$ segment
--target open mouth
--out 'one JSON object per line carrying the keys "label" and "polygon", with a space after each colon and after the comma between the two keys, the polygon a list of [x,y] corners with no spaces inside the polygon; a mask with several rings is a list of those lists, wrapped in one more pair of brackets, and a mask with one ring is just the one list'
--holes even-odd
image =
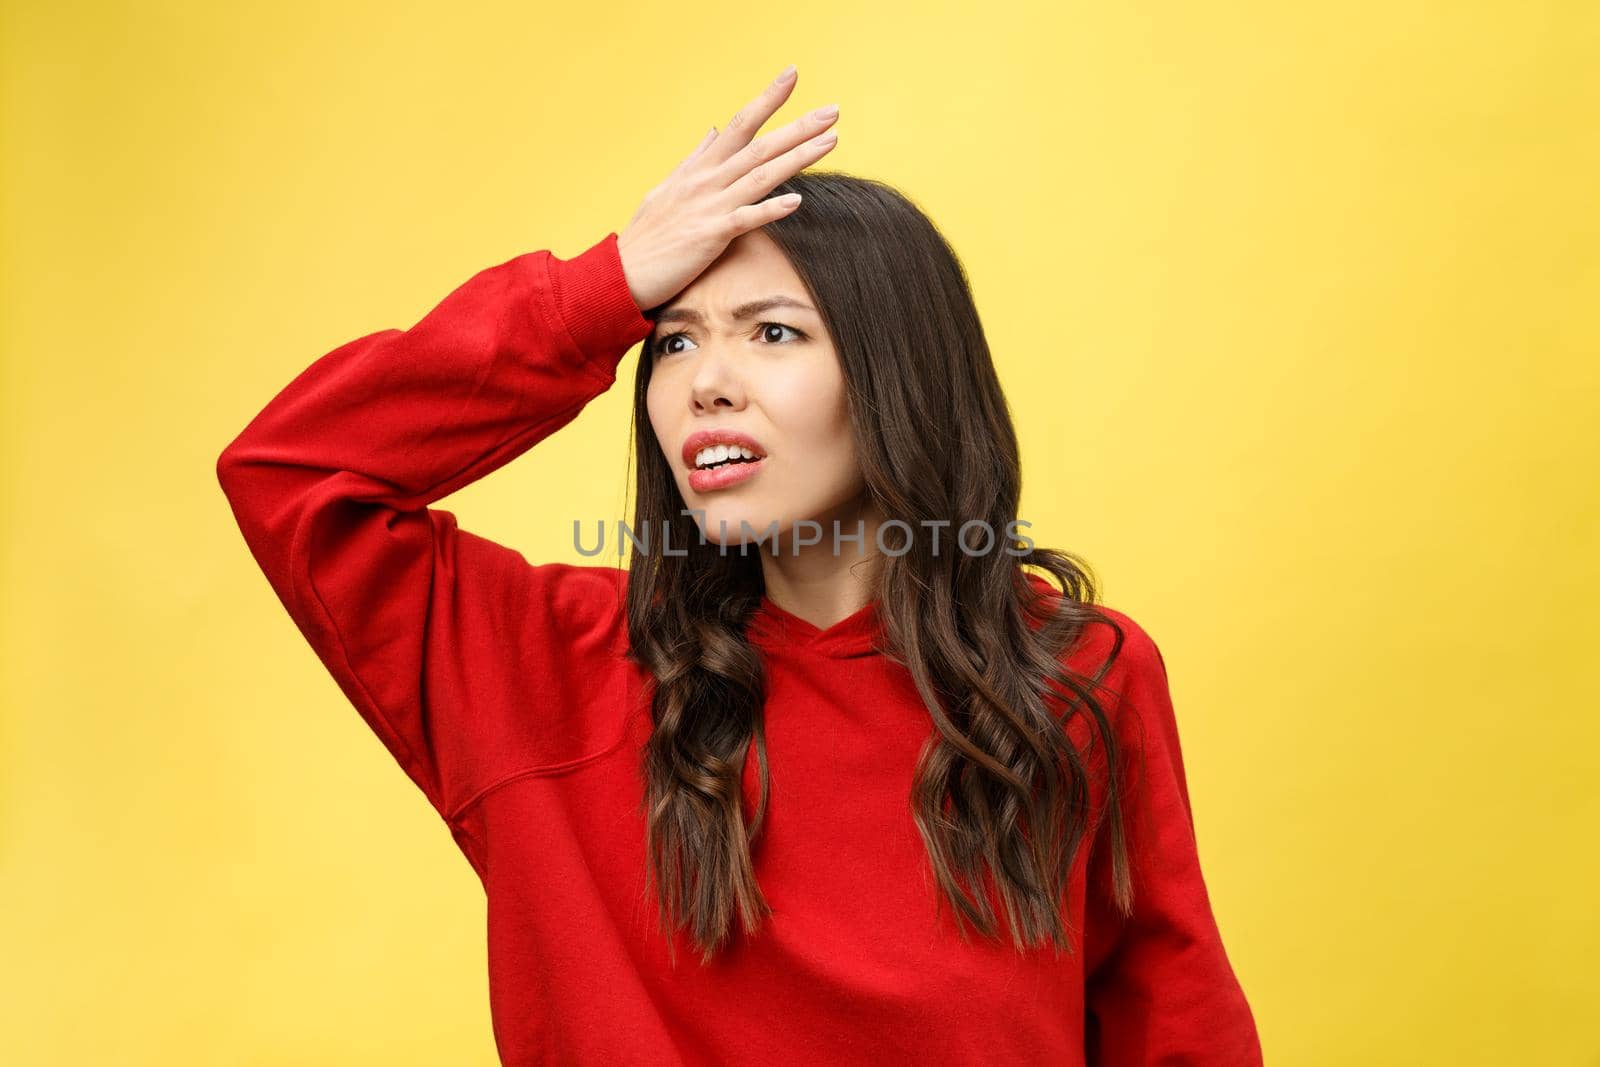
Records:
{"label": "open mouth", "polygon": [[768,457],[760,441],[749,434],[729,426],[700,429],[690,434],[682,445],[681,458],[688,471],[688,486],[699,493],[728,488],[745,483],[756,477],[763,468]]}
{"label": "open mouth", "polygon": [[735,446],[715,446],[703,450],[695,456],[695,470],[716,470],[737,465],[757,462],[762,458],[749,449]]}
{"label": "open mouth", "polygon": [[697,454],[696,464],[688,473],[688,485],[693,490],[701,493],[727,489],[743,484],[756,477],[766,464],[766,457],[740,446],[711,446]]}

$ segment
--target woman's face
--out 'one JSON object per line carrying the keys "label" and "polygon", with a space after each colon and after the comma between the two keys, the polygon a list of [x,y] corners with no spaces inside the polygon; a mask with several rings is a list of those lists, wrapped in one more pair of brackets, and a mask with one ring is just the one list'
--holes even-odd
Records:
{"label": "woman's face", "polygon": [[[843,378],[836,350],[798,274],[770,237],[758,229],[736,238],[719,258],[662,309],[651,337],[653,365],[647,391],[647,410],[687,508],[704,511],[697,519],[708,543],[734,546],[764,538],[770,547],[774,522],[786,555],[794,552],[789,535],[796,520],[810,519],[821,523],[821,546],[832,545],[832,520],[839,519],[841,536],[856,533],[855,503],[865,489],[850,430]],[[753,452],[755,462],[739,463],[745,453],[734,451],[720,468],[705,469],[719,453],[703,454],[724,438]],[[797,531],[801,538],[816,538],[816,530]]]}

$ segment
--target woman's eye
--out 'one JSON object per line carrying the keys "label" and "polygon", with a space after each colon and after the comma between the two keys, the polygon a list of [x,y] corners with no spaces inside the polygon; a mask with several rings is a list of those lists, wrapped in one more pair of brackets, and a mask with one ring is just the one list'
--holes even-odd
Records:
{"label": "woman's eye", "polygon": [[[787,331],[794,336],[794,340],[804,339],[807,335],[798,329],[781,323],[760,323],[758,335],[764,343],[773,344],[783,343],[785,339],[783,331]],[[671,355],[688,349],[672,347],[675,341],[682,341],[694,347],[687,334],[679,332],[662,336],[652,346],[652,353],[659,355]]]}
{"label": "woman's eye", "polygon": [[[782,342],[782,332],[786,330],[800,337],[805,336],[798,330],[785,324],[775,323],[762,323],[761,328],[761,337],[774,343]],[[775,330],[780,332],[777,337],[773,337],[771,332]]]}
{"label": "woman's eye", "polygon": [[680,332],[667,335],[659,339],[653,347],[653,351],[659,354],[673,354],[675,350],[671,346],[672,342],[676,340],[688,340],[687,335]]}

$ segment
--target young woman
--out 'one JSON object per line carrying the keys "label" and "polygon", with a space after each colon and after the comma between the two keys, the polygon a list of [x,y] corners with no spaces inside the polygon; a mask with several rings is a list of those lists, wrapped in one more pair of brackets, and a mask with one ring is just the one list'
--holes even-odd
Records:
{"label": "young woman", "polygon": [[[756,137],[796,84],[791,67],[652,188],[628,226],[568,260],[535,251],[475,274],[409,330],[382,330],[333,349],[290,382],[221,454],[217,473],[251,551],[299,628],[363,717],[440,814],[486,887],[491,1007],[497,1048],[506,1064],[1258,1064],[1260,1044],[1207,901],[1164,664],[1155,642],[1125,614],[1099,606],[1086,567],[1018,537],[1019,462],[1015,434],[962,268],[931,222],[887,185],[836,173],[801,172],[830,151],[836,112],[817,111]],[[635,396],[637,503],[628,568],[528,562],[516,551],[465,531],[433,502],[503,466],[571,421],[642,341]]]}

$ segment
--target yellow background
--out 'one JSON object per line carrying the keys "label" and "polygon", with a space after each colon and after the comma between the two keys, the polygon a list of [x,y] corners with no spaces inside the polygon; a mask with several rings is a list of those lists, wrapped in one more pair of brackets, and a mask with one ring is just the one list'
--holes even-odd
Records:
{"label": "yellow background", "polygon": [[[1134,615],[1164,648],[1183,734],[1203,861],[1225,940],[1274,1065],[1599,1063],[1600,685],[1596,684],[1600,119],[1600,8],[1584,1],[1270,3],[874,4],[5,4],[3,41],[3,710],[0,726],[0,1034],[13,1064],[492,1064],[481,888],[445,829],[328,678],[255,568],[213,476],[216,454],[297,371],[345,339],[413,322],[475,271],[540,247],[571,256],[626,222],[644,191],[789,61],[800,66],[799,88],[775,122],[837,100],[841,143],[827,165],[888,180],[922,203],[965,258],[1024,442],[1026,518],[1037,541],[1086,555],[1110,604]],[[572,560],[570,517],[625,513],[629,356],[619,385],[535,453],[445,502],[466,525],[541,560]]]}

